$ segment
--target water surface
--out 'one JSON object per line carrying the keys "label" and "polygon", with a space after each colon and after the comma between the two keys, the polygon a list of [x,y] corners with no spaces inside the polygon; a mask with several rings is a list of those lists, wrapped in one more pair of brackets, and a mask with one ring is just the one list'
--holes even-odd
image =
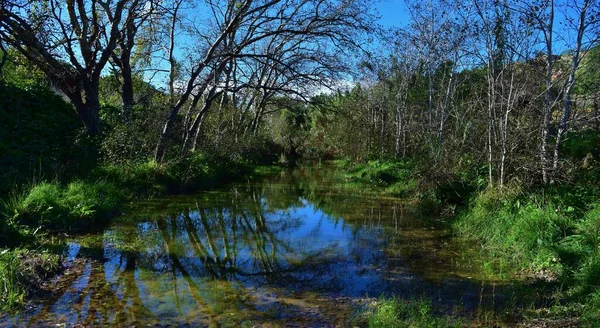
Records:
{"label": "water surface", "polygon": [[438,313],[462,311],[467,314],[496,308],[508,298],[511,289],[501,283],[479,279],[465,265],[461,246],[433,221],[421,218],[407,201],[348,186],[332,168],[305,167],[264,178],[251,179],[211,192],[139,202],[131,206],[102,233],[71,240],[65,250],[69,274],[56,282],[59,292],[31,304],[28,310],[5,320],[5,326],[140,326],[289,327],[348,326],[357,309],[380,295],[394,295],[408,299],[423,298],[431,300]]}

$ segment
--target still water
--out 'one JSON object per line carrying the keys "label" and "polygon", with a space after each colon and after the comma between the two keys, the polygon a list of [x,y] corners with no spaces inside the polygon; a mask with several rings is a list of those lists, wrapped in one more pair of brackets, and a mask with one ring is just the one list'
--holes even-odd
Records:
{"label": "still water", "polygon": [[407,299],[424,298],[431,301],[438,313],[462,312],[467,316],[477,312],[493,310],[509,298],[510,288],[502,283],[479,278],[465,259],[464,248],[433,221],[422,218],[408,201],[384,196],[348,184],[331,168],[303,167],[267,177],[252,179],[209,192],[134,203],[102,233],[71,239],[65,248],[67,275],[54,282],[58,291],[32,303],[24,313],[7,318],[0,326],[112,326],[302,327],[345,326],[356,324],[356,311],[381,295],[393,295]]}

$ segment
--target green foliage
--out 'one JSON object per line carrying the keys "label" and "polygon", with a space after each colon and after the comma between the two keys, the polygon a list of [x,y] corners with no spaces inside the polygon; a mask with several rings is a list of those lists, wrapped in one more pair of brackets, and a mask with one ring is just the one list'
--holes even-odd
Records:
{"label": "green foliage", "polygon": [[[26,89],[44,87],[48,87],[50,84],[43,72],[30,62],[22,55],[14,49],[8,49],[8,55],[7,60],[0,73],[0,83],[4,82],[8,84],[16,86],[22,89]],[[0,59],[4,56],[0,51]]]}
{"label": "green foliage", "polygon": [[412,179],[414,176],[414,164],[410,162],[388,161],[373,160],[367,162],[364,164],[359,164],[350,170],[348,177],[352,179],[360,179],[374,184],[388,186],[397,182]]}
{"label": "green foliage", "polygon": [[156,196],[165,194],[169,186],[174,184],[174,178],[168,176],[166,168],[166,165],[161,165],[153,161],[147,161],[140,163],[133,163],[129,162],[118,164],[103,165],[98,167],[92,172],[92,176],[100,178],[110,182],[126,193],[126,198],[130,199]]}
{"label": "green foliage", "polygon": [[600,271],[600,205],[597,200],[585,209],[585,203],[593,198],[587,195],[595,193],[589,189],[582,193],[576,187],[568,191],[564,188],[547,188],[537,192],[522,192],[517,187],[500,192],[489,190],[481,193],[474,197],[469,208],[464,210],[457,218],[453,225],[454,230],[461,235],[479,241],[486,252],[491,256],[510,261],[511,266],[535,273],[542,273],[546,279],[560,279],[566,292],[560,299],[569,301],[570,307],[581,303],[585,309],[581,322],[589,326],[600,318],[600,313],[597,309]]}
{"label": "green foliage", "polygon": [[87,180],[75,180],[65,184],[58,182],[40,182],[24,188],[22,192],[14,191],[0,203],[0,234],[7,237],[2,244],[14,245],[36,233],[40,228],[53,230],[89,228],[108,218],[118,210],[125,201],[162,195],[168,192],[180,192],[210,188],[251,171],[250,167],[242,163],[233,162],[226,158],[202,155],[201,153],[196,153],[183,160],[166,164],[159,164],[152,161],[136,164],[107,165],[96,168]]}
{"label": "green foliage", "polygon": [[348,161],[341,160],[335,163],[347,171],[346,179],[350,181],[354,181],[366,183],[383,188],[384,192],[399,197],[412,197],[416,196],[421,183],[415,168],[415,162],[409,161],[396,161],[374,160],[364,163],[352,164]]}
{"label": "green foliage", "polygon": [[69,172],[71,174],[85,170],[95,161],[93,146],[83,134],[81,124],[77,118],[72,107],[66,103],[57,95],[44,87],[36,86],[20,87],[13,85],[0,83],[0,146],[0,193],[7,193],[10,186],[45,177],[51,177]]}
{"label": "green foliage", "polygon": [[129,162],[99,166],[92,172],[92,176],[109,182],[125,193],[125,199],[145,198],[163,195],[167,193],[178,193],[209,188],[243,175],[251,171],[251,166],[239,157],[235,156],[239,161],[233,161],[230,156],[225,157],[212,154],[205,154],[201,152],[195,152],[183,159],[160,164],[152,160],[138,163]]}
{"label": "green foliage", "polygon": [[147,108],[135,105],[128,121],[123,119],[120,107],[109,105],[104,105],[101,110],[101,117],[105,125],[105,134],[102,141],[100,149],[104,163],[109,164],[127,164],[127,162],[142,162],[147,161],[149,157],[153,152],[157,142],[162,122],[163,116],[159,110],[155,110],[154,106]]}
{"label": "green foliage", "polygon": [[366,320],[368,327],[373,328],[402,328],[400,327],[422,328],[462,327],[461,321],[455,318],[448,316],[440,316],[433,313],[431,302],[424,300],[409,301],[396,298],[384,299],[383,298],[367,306],[369,307],[361,314]]}
{"label": "green foliage", "polygon": [[588,94],[593,94],[597,95],[600,91],[600,45],[596,45],[585,55],[581,64],[577,72],[577,82],[575,86],[575,93],[583,95]]}
{"label": "green foliage", "polygon": [[419,186],[419,180],[412,178],[406,179],[402,181],[394,183],[385,189],[386,193],[400,197],[409,197],[413,195]]}
{"label": "green foliage", "polygon": [[313,156],[308,149],[306,142],[309,136],[308,134],[311,127],[311,121],[309,109],[301,103],[292,101],[287,101],[281,98],[276,105],[282,109],[277,117],[272,117],[268,128],[273,141],[283,152],[286,156],[295,159],[302,155],[308,158]]}
{"label": "green foliage", "polygon": [[572,232],[561,240],[557,247],[562,260],[568,265],[569,271],[569,277],[571,289],[570,292],[573,296],[586,298],[591,293],[599,290],[600,284],[598,284],[598,278],[600,275],[600,204],[596,203],[585,213],[581,219],[575,221],[574,228]]}
{"label": "green foliage", "polygon": [[586,327],[591,328],[596,327],[600,321],[600,289],[597,288],[588,298],[586,303],[585,301],[585,306],[581,320],[582,327]]}

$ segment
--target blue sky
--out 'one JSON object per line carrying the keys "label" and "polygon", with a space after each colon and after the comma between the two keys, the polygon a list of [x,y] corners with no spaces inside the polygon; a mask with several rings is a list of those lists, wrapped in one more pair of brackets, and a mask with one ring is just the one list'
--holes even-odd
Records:
{"label": "blue sky", "polygon": [[409,16],[407,11],[406,6],[403,0],[380,0],[381,2],[377,3],[375,6],[381,17],[379,21],[380,24],[385,27],[400,26],[405,26],[409,19]]}

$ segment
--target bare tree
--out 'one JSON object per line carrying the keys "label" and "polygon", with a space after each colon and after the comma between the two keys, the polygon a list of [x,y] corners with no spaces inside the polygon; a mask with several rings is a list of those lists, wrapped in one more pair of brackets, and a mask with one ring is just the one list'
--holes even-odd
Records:
{"label": "bare tree", "polygon": [[[140,46],[140,39],[138,32],[159,13],[156,9],[157,4],[150,0],[132,0],[129,9],[130,15],[127,16],[123,24],[123,28],[116,47],[110,59],[118,69],[118,73],[123,81],[119,81],[121,84],[122,112],[125,120],[129,120],[132,109],[135,103],[133,78],[134,70],[133,65],[134,65],[136,46]],[[143,51],[141,55],[147,55]],[[148,39],[143,42],[150,42]]]}
{"label": "bare tree", "polygon": [[[333,57],[336,51],[343,51],[346,46],[358,46],[356,36],[359,31],[367,29],[360,1],[308,0],[266,0],[256,1],[246,0],[241,2],[225,1],[210,1],[206,3],[208,9],[212,14],[212,24],[201,27],[195,25],[193,35],[199,41],[196,48],[201,57],[190,61],[190,68],[180,90],[165,122],[155,152],[155,158],[160,161],[164,156],[165,141],[169,138],[173,124],[183,106],[190,100],[193,107],[189,108],[186,116],[191,115],[198,105],[200,109],[194,116],[185,134],[198,136],[199,122],[219,91],[225,89],[233,94],[244,88],[253,88],[261,91],[262,95],[268,97],[261,100],[255,99],[256,109],[260,111],[265,102],[275,91],[285,93],[299,93],[297,85],[281,84],[281,79],[298,73],[305,79],[324,79],[330,71],[323,69],[325,61]],[[252,75],[255,81],[242,74],[248,72],[249,62],[258,62],[268,67],[263,77]],[[302,57],[303,65],[297,65],[298,57]]]}
{"label": "bare tree", "polygon": [[568,4],[565,10],[575,12],[578,20],[569,19],[567,20],[575,32],[576,36],[573,46],[570,69],[564,88],[564,101],[561,118],[558,129],[555,143],[553,161],[552,167],[555,172],[558,168],[560,159],[562,142],[568,131],[571,112],[572,98],[572,94],[576,81],[576,72],[581,62],[582,58],[587,52],[590,46],[594,45],[599,38],[600,6],[598,2],[591,0],[578,1]]}
{"label": "bare tree", "polygon": [[99,135],[102,130],[100,118],[99,83],[101,74],[122,38],[127,22],[135,22],[134,16],[139,13],[138,6],[141,1],[131,0],[106,1],[98,0],[85,1],[81,0],[71,0],[67,1],[49,0],[42,3],[17,0],[2,0],[0,4],[0,37],[5,43],[18,51],[46,74],[51,82],[66,95],[74,106],[78,115],[86,127],[89,135]]}

